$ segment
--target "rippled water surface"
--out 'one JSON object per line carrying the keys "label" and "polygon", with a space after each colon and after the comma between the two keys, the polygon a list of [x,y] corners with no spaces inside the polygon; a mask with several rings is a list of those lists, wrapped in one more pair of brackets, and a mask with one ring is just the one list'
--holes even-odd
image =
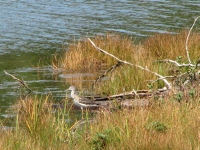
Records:
{"label": "rippled water surface", "polygon": [[[148,0],[133,1],[123,0],[122,1],[112,0],[107,1],[105,0],[98,1],[84,0],[77,0],[73,1],[63,0],[62,1],[54,0],[50,1],[44,0],[37,1],[33,0],[0,0],[0,85],[0,104],[2,117],[5,116],[5,110],[20,94],[19,84],[10,77],[5,75],[3,71],[4,70],[15,75],[20,78],[23,78],[30,87],[38,93],[51,93],[56,98],[61,99],[66,95],[64,90],[67,86],[63,79],[77,76],[78,73],[74,75],[60,75],[55,79],[52,75],[51,61],[53,54],[58,53],[62,50],[62,46],[69,43],[72,40],[90,36],[94,36],[98,34],[104,34],[110,31],[127,34],[136,38],[141,38],[145,36],[152,35],[157,32],[162,33],[170,32],[175,34],[179,28],[180,29],[191,26],[194,20],[194,18],[200,15],[200,2],[197,0],[180,1]],[[199,29],[199,20],[195,27]]]}

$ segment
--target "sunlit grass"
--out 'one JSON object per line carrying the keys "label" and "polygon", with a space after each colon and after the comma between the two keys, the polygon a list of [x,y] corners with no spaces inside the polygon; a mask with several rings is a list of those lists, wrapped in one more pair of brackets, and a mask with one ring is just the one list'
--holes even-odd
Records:
{"label": "sunlit grass", "polygon": [[[129,110],[123,109],[112,111],[107,111],[103,110],[99,113],[94,115],[94,120],[90,121],[89,116],[85,111],[84,118],[86,122],[82,124],[79,118],[73,117],[74,121],[70,123],[71,111],[71,105],[68,107],[68,101],[64,100],[62,108],[54,110],[52,106],[53,103],[50,97],[30,97],[19,100],[12,111],[16,116],[14,120],[15,125],[12,129],[1,130],[0,135],[0,149],[4,150],[17,149],[43,150],[44,149],[78,149],[76,150],[88,149],[99,150],[104,149],[108,150],[119,149],[178,149],[176,150],[200,149],[200,119],[199,112],[200,108],[199,87],[193,87],[183,91],[177,91],[168,95],[149,98],[150,104],[148,107],[135,107]],[[157,60],[167,59],[171,59],[187,63],[185,51],[185,42],[187,35],[187,31],[183,31],[178,34],[158,34],[148,38],[144,41],[138,44],[134,44],[134,41],[129,37],[111,34],[104,36],[93,37],[92,41],[99,47],[118,57],[123,60],[148,68],[164,76],[174,74],[173,70],[179,70],[184,71],[184,68],[180,69],[170,64],[157,62]],[[54,65],[55,69],[61,69],[65,73],[72,73],[66,79],[66,83],[76,85],[80,90],[84,90],[81,82],[89,80],[87,87],[91,86],[95,76],[78,76],[78,73],[87,73],[94,74],[109,68],[113,65],[117,63],[114,59],[96,50],[87,40],[82,40],[71,44],[61,58],[55,57]],[[143,89],[160,88],[164,86],[162,81],[157,82],[150,86],[151,81],[156,79],[155,75],[131,66],[126,65],[122,65],[109,74],[106,79],[99,82],[93,90],[98,93],[109,94],[116,94],[134,89],[136,90]],[[195,64],[200,57],[200,46],[199,39],[200,37],[198,33],[193,33],[190,38],[188,46],[192,62]],[[4,124],[3,120],[1,124],[3,129]]]}
{"label": "sunlit grass", "polygon": [[[144,42],[144,46],[147,51],[149,51],[149,55],[152,57],[159,59],[171,59],[176,60],[177,58],[177,57],[181,56],[184,62],[187,63],[186,52],[185,48],[186,46],[186,39],[189,31],[188,30],[184,30],[177,34],[157,34],[151,37],[147,38],[146,42],[145,40]],[[191,34],[189,39],[188,46],[189,51],[191,59],[193,60],[193,64],[194,63],[200,58],[199,50],[200,48],[199,39],[200,41],[200,36],[198,33],[194,32],[195,33]]]}
{"label": "sunlit grass", "polygon": [[[186,71],[187,68],[180,68],[176,67],[172,64],[163,62],[159,62],[159,60],[163,60],[170,59],[177,61],[180,63],[188,63],[186,56],[185,46],[187,37],[188,31],[182,31],[178,34],[157,34],[154,36],[148,38],[140,43],[135,44],[131,37],[112,34],[108,34],[107,36],[98,36],[91,39],[97,46],[112,54],[121,59],[143,67],[148,67],[152,71],[156,72],[164,76],[172,75],[176,74],[176,70],[182,71]],[[66,70],[70,70],[74,72],[79,72],[81,71],[94,73],[94,76],[90,79],[94,81],[98,76],[97,71],[109,69],[113,65],[117,63],[116,60],[96,50],[89,41],[86,39],[70,45],[57,65],[57,66]],[[142,70],[138,68],[125,65],[121,65],[121,67],[119,67],[112,72],[107,74],[107,79],[100,82],[96,85],[94,90],[99,93],[114,94],[122,92],[127,90],[134,89],[148,89],[151,82],[157,79],[156,76],[148,72]],[[189,51],[192,62],[194,64],[199,60],[200,56],[199,49],[200,51],[200,42],[199,44],[200,37],[198,33],[192,33],[189,40],[188,47]],[[155,82],[152,86],[153,89],[162,88],[164,85],[162,81],[158,81],[160,82]],[[67,80],[68,83],[73,84],[73,77]],[[82,82],[75,82],[76,86],[81,87]],[[90,82],[90,85],[86,85],[92,87],[92,82]]]}
{"label": "sunlit grass", "polygon": [[[154,103],[155,104],[148,108],[141,108],[125,111],[127,110],[106,114],[106,113],[98,118],[97,122],[88,127],[88,132],[81,138],[77,148],[80,149],[86,148],[87,149],[152,149],[198,149],[200,143],[199,134],[199,127],[200,123],[199,116],[199,103],[187,104],[181,104],[175,101],[165,100],[167,101],[158,104]],[[85,142],[85,137],[87,139]]]}
{"label": "sunlit grass", "polygon": [[71,135],[72,134],[68,132],[71,130],[71,125],[66,123],[67,116],[70,110],[62,109],[58,109],[55,114],[55,110],[52,107],[52,103],[49,97],[35,97],[31,98],[26,98],[18,101],[16,105],[13,106],[13,111],[16,115],[15,120],[16,125],[11,130],[7,130],[3,131],[7,134],[0,135],[5,140],[1,145],[2,149],[50,149],[54,148],[63,149],[67,148],[65,142],[68,141]]}
{"label": "sunlit grass", "polygon": [[[104,66],[112,65],[116,63],[116,60],[115,60],[96,50],[94,48],[91,44],[87,39],[83,39],[83,40],[76,42],[76,41],[68,47],[67,46],[66,51],[60,61],[56,61],[58,66],[63,68],[66,70],[76,71],[83,70],[88,70],[86,71],[102,69],[106,67]],[[135,49],[133,45],[134,45],[131,38],[129,37],[124,37],[117,35],[113,34],[109,34],[106,36],[97,36],[92,39],[95,43],[97,45],[103,49],[121,58],[122,59],[127,59],[130,61],[132,60],[132,56],[130,56],[134,53]]]}
{"label": "sunlit grass", "polygon": [[65,121],[66,117],[62,117],[68,112],[57,111],[57,115],[52,112],[52,107],[47,107],[47,98],[31,99],[27,102],[20,102],[21,109],[17,114],[16,126],[11,130],[2,130],[0,133],[1,140],[0,145],[0,149],[28,149],[32,150],[53,149],[75,149],[79,150],[86,149],[151,149],[199,149],[200,141],[200,134],[199,130],[200,124],[200,118],[199,114],[200,102],[197,97],[194,102],[191,98],[189,103],[179,102],[172,97],[171,99],[163,98],[156,100],[152,99],[150,107],[140,107],[129,110],[119,110],[112,112],[103,111],[96,116],[94,121],[87,123],[88,118],[85,115],[85,123],[78,127],[79,121],[72,125]]}

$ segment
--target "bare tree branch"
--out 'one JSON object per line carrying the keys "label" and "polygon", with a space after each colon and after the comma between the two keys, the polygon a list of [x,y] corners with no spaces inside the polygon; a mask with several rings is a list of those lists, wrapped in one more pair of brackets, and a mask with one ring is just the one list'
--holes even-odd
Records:
{"label": "bare tree branch", "polygon": [[157,60],[160,62],[169,62],[175,64],[175,66],[180,67],[195,67],[196,65],[189,63],[191,64],[184,64],[186,63],[181,64],[176,61],[172,60]]}
{"label": "bare tree branch", "polygon": [[28,92],[32,92],[32,91],[27,85],[24,81],[17,78],[13,75],[8,73],[9,72],[4,71],[4,73],[10,76],[14,79],[16,80],[22,85],[30,91]]}
{"label": "bare tree branch", "polygon": [[102,78],[106,76],[106,74],[107,74],[112,71],[116,68],[120,66],[121,64],[121,62],[118,62],[118,63],[114,65],[109,69],[102,75],[97,78],[93,84],[92,87],[94,87],[98,81]]}
{"label": "bare tree branch", "polygon": [[195,65],[191,63],[191,60],[189,55],[188,44],[189,38],[192,30],[196,22],[200,17],[199,15],[198,17],[196,17],[193,23],[193,24],[190,29],[186,39],[185,50],[186,48],[186,53],[188,61],[188,64],[183,63],[183,64],[178,63],[177,61],[171,60],[166,60],[168,59],[163,60],[159,60],[159,62],[169,62],[175,64],[175,66],[180,67],[195,67],[196,66],[196,69],[199,62],[196,63],[198,64]]}
{"label": "bare tree branch", "polygon": [[147,67],[145,68],[141,66],[137,65],[134,64],[126,61],[124,61],[113,55],[100,48],[95,45],[93,41],[89,38],[88,39],[95,48],[101,52],[102,52],[110,56],[111,57],[112,57],[122,63],[127,64],[132,66],[136,66],[136,67],[151,73],[157,76],[163,80],[168,90],[169,88],[169,90],[172,89],[172,87],[170,83],[161,75],[155,72],[149,70]]}
{"label": "bare tree branch", "polygon": [[191,61],[189,56],[188,43],[189,37],[194,26],[196,22],[200,17],[199,15],[198,17],[196,17],[192,26],[191,27],[187,36],[186,43],[186,50],[187,58],[190,65],[191,63]]}

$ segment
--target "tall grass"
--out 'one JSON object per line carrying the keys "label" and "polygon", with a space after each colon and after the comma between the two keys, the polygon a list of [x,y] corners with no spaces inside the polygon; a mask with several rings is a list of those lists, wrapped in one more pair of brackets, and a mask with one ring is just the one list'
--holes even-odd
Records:
{"label": "tall grass", "polygon": [[63,149],[67,148],[65,141],[69,140],[71,135],[69,133],[71,127],[69,123],[68,125],[65,120],[67,119],[67,113],[66,109],[61,109],[56,112],[52,107],[52,103],[49,97],[34,97],[32,98],[28,98],[21,100],[15,105],[13,110],[16,115],[16,126],[11,130],[5,130],[4,133],[0,135],[4,142],[2,142],[0,149],[36,149],[40,150],[45,149]]}
{"label": "tall grass", "polygon": [[53,114],[51,107],[45,107],[48,105],[46,99],[31,99],[34,101],[28,102],[21,102],[20,112],[17,115],[16,126],[14,130],[2,130],[0,133],[1,140],[0,145],[0,149],[4,150],[9,149],[28,149],[32,150],[53,149],[75,149],[79,150],[86,149],[95,149],[97,150],[104,149],[108,150],[113,149],[166,149],[175,149],[179,150],[198,149],[200,148],[200,134],[199,130],[200,124],[199,112],[200,102],[197,98],[195,100],[188,103],[180,103],[172,98],[168,99],[152,100],[152,105],[148,107],[140,107],[129,110],[120,110],[113,112],[102,112],[96,117],[96,121],[84,124],[82,127],[74,128],[78,122],[71,126],[65,122],[65,118],[61,115],[67,114],[60,111],[57,115]]}
{"label": "tall grass", "polygon": [[[154,36],[148,38],[141,43],[135,45],[132,38],[124,36],[109,34],[106,36],[98,36],[93,38],[92,41],[99,47],[121,59],[144,67],[147,67],[151,70],[160,74],[164,76],[176,74],[177,71],[185,71],[189,68],[180,68],[176,67],[172,64],[166,63],[161,63],[157,60],[171,59],[179,62],[180,63],[188,63],[186,57],[185,44],[188,31],[184,30],[177,34],[157,34]],[[78,71],[83,70],[86,72],[91,72],[95,73],[99,70],[108,68],[117,63],[114,59],[96,50],[87,40],[82,40],[84,41],[79,41],[75,44],[71,45],[65,53],[63,58],[60,62],[59,66],[65,68],[65,70],[69,70]],[[157,79],[153,74],[140,70],[139,68],[122,65],[121,67],[117,68],[114,72],[107,75],[108,80],[101,82],[96,87],[95,91],[99,93],[114,94],[128,90],[133,89],[146,89],[150,87],[157,88],[163,87],[164,83],[162,81],[156,82],[153,86],[149,86],[150,82]],[[200,37],[198,33],[193,33],[190,37],[188,47],[191,59],[193,64],[194,64],[199,60],[200,56],[199,49],[200,51],[200,42],[199,44]],[[95,80],[97,74],[90,79]],[[66,81],[72,84],[74,82]]]}
{"label": "tall grass", "polygon": [[[70,45],[66,48],[66,52],[64,52],[63,56],[60,61],[56,61],[58,66],[63,68],[67,70],[75,71],[80,70],[86,70],[88,71],[101,69],[108,65],[112,65],[116,63],[117,62],[113,59],[105,55],[100,52],[96,51],[89,41],[87,39],[83,39],[83,40],[77,42],[77,41]],[[119,35],[112,34],[108,34],[105,36],[97,36],[92,39],[95,43],[95,44],[109,52],[120,57],[121,59],[125,59],[125,58],[131,61],[132,59],[130,53],[134,52],[132,39],[129,37],[123,37]]]}
{"label": "tall grass", "polygon": [[77,149],[142,149],[175,149],[179,150],[184,149],[199,149],[200,140],[199,137],[199,124],[200,126],[199,117],[199,103],[187,104],[181,104],[177,102],[169,100],[158,104],[155,104],[148,108],[140,108],[127,111],[118,111],[111,114],[106,114],[102,115],[98,118],[97,122],[93,124],[88,127],[88,131],[83,137],[79,139],[79,144],[77,145]]}
{"label": "tall grass", "polygon": [[[88,149],[99,150],[104,149],[108,150],[113,149],[177,149],[177,150],[200,149],[200,134],[199,130],[200,124],[199,110],[200,104],[198,87],[185,91],[177,91],[177,93],[163,97],[154,97],[149,100],[151,105],[147,107],[136,107],[130,110],[122,109],[112,112],[102,111],[96,115],[95,122],[90,122],[87,113],[84,117],[86,122],[82,124],[79,120],[74,119],[76,123],[69,123],[71,110],[66,101],[61,109],[54,110],[52,106],[52,102],[50,97],[30,97],[18,101],[14,111],[16,115],[14,129],[8,130],[1,130],[0,135],[0,149],[4,150],[17,149],[32,149],[36,150],[51,149],[78,149],[76,150]],[[187,35],[187,31],[183,31],[178,34],[159,34],[148,38],[140,44],[135,44],[131,38],[118,35],[109,34],[106,36],[98,36],[92,39],[97,46],[122,59],[144,67],[146,66],[151,70],[163,75],[167,75],[174,74],[169,69],[180,69],[170,64],[157,62],[156,60],[165,59],[172,59],[187,63],[185,51],[185,40]],[[115,60],[97,51],[87,40],[82,40],[69,46],[68,50],[62,56],[62,60],[57,60],[55,66],[71,72],[73,76],[77,76],[77,72],[95,73],[103,69],[108,68],[117,63]],[[108,94],[118,93],[135,89],[153,88],[149,85],[149,80],[156,80],[155,76],[137,68],[125,65],[122,65],[112,72],[108,74],[108,79],[101,82],[95,88],[96,92]],[[199,33],[193,33],[190,38],[189,43],[189,50],[191,59],[194,64],[200,57]],[[71,84],[75,82],[81,85],[82,80],[88,80],[88,77],[76,77],[76,79],[67,78],[66,82]],[[153,87],[158,88],[163,86],[163,82],[157,82]]]}
{"label": "tall grass", "polygon": [[[185,49],[186,43],[186,39],[189,31],[188,30],[184,30],[177,34],[157,34],[151,37],[147,38],[146,42],[145,40],[144,42],[144,46],[151,56],[152,57],[159,59],[171,59],[176,60],[177,57],[180,56],[182,57],[184,62],[187,63],[186,53]],[[194,33],[190,35],[190,37],[188,45],[190,56],[194,63],[199,59],[200,55],[198,51],[199,51],[200,46],[199,42],[200,38],[199,34],[196,32],[194,32]]]}

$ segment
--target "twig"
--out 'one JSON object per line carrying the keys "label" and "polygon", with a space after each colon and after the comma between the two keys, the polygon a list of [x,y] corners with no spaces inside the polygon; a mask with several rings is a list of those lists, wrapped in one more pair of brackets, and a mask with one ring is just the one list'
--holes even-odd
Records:
{"label": "twig", "polygon": [[14,79],[16,80],[22,85],[29,90],[29,93],[33,91],[27,86],[27,85],[24,81],[17,78],[13,75],[5,71],[4,72],[4,73],[10,76]]}
{"label": "twig", "polygon": [[158,81],[158,80],[162,80],[168,78],[175,78],[175,76],[164,76],[166,77],[162,77],[157,79],[153,81],[150,82],[154,83]]}
{"label": "twig", "polygon": [[189,37],[194,26],[196,22],[200,17],[199,15],[198,17],[196,17],[192,26],[191,27],[187,36],[186,43],[186,50],[187,58],[190,65],[191,63],[191,61],[189,56],[188,43]]}
{"label": "twig", "polygon": [[189,63],[191,64],[186,64],[182,63],[184,64],[180,64],[176,61],[172,60],[157,60],[160,62],[169,62],[175,64],[175,66],[180,67],[195,67],[196,65]]}
{"label": "twig", "polygon": [[134,89],[131,91],[136,95],[134,96],[138,96],[138,94],[136,90]]}
{"label": "twig", "polygon": [[106,76],[106,74],[107,74],[112,71],[116,68],[120,66],[121,64],[121,62],[118,62],[118,63],[114,65],[109,69],[102,75],[97,78],[93,84],[92,87],[94,87],[97,82],[102,78]]}

